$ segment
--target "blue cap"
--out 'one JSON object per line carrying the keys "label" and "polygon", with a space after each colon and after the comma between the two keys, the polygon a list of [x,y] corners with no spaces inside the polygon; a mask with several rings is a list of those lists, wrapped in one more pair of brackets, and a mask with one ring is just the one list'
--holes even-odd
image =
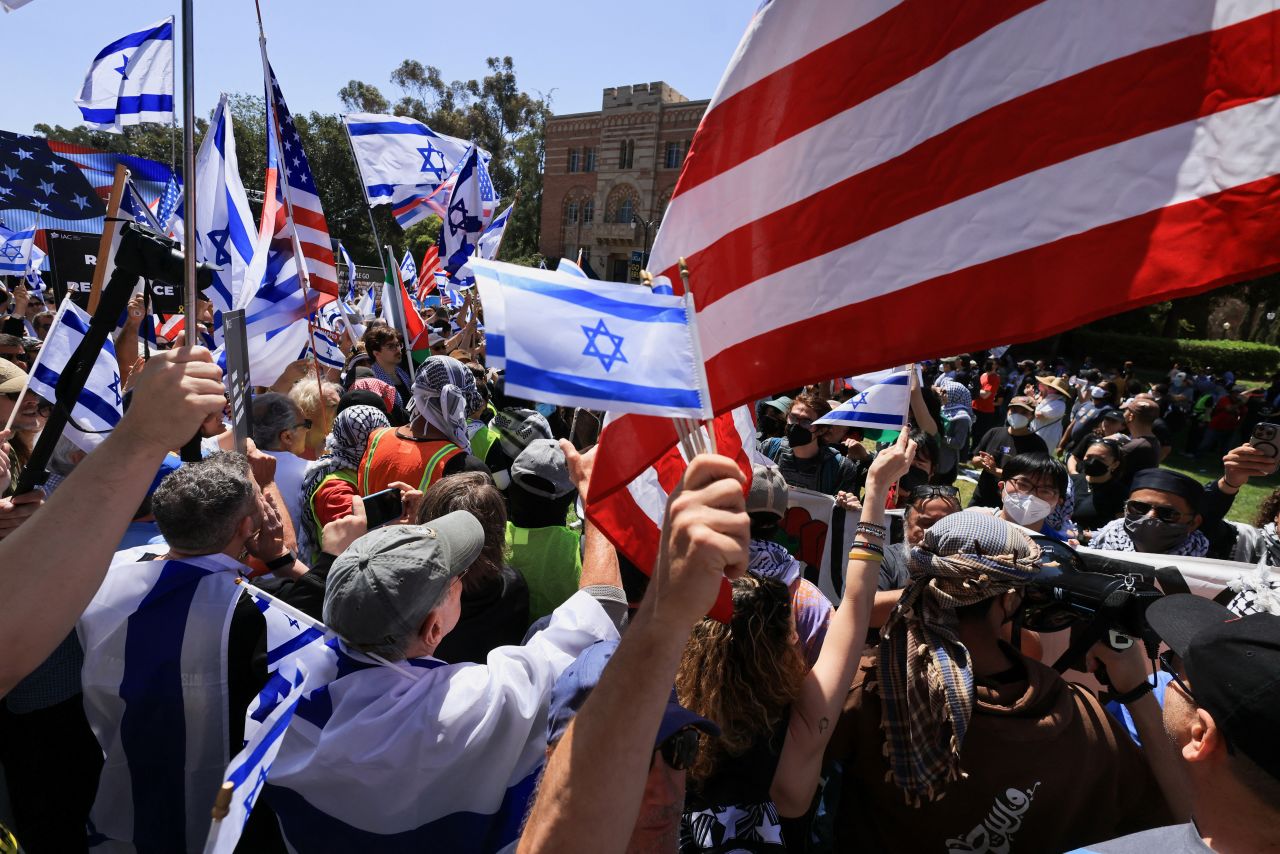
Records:
{"label": "blue cap", "polygon": [[[548,721],[548,744],[553,744],[561,738],[572,720],[585,702],[592,689],[597,685],[606,665],[617,648],[618,641],[600,641],[587,648],[558,678],[551,691]],[[712,736],[719,736],[720,730],[716,724],[679,705],[673,688],[655,740],[655,749],[668,738],[686,727],[693,726]]]}

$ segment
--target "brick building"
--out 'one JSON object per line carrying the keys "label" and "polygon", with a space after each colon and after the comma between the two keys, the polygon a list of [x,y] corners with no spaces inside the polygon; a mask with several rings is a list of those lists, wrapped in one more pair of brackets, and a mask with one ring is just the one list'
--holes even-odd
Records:
{"label": "brick building", "polygon": [[689,144],[709,100],[691,101],[663,81],[604,89],[601,111],[554,116],[548,121],[539,244],[540,252],[549,258],[576,257],[578,250],[601,278],[617,281],[635,281],[646,240],[644,225],[633,222],[637,219],[654,223],[647,234],[650,246],[679,174]]}

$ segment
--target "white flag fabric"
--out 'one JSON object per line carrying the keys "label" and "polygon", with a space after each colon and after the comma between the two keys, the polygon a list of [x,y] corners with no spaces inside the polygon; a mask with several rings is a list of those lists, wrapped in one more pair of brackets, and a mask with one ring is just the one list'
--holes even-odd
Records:
{"label": "white flag fabric", "polygon": [[507,225],[510,219],[514,206],[514,202],[494,218],[477,240],[476,256],[480,258],[492,260],[496,258]]}
{"label": "white flag fabric", "polygon": [[416,285],[418,273],[416,264],[410,252],[406,249],[399,267],[402,280],[406,288],[412,291]]}
{"label": "white flag fabric", "polygon": [[[864,389],[826,415],[816,420],[814,424],[891,430],[900,430],[906,422],[907,413],[910,405],[910,371],[904,370],[892,372],[872,384],[860,386]],[[859,389],[859,381],[865,381],[865,377],[855,377],[850,384]]]}
{"label": "white flag fabric", "polygon": [[565,273],[585,279],[589,278],[583,269],[574,261],[570,259],[562,257],[559,261],[557,267],[557,272]]}
{"label": "white flag fabric", "polygon": [[213,285],[203,293],[214,303],[214,339],[221,343],[221,314],[238,306],[246,274],[253,257],[256,240],[254,225],[245,190],[239,175],[233,127],[228,106],[228,96],[223,93],[197,156],[196,165],[197,233],[198,258],[219,268],[213,275]]}
{"label": "white flag fabric", "polygon": [[[490,653],[486,664],[449,664],[429,657],[400,662],[414,674],[409,678],[395,668],[367,664],[344,654],[340,676],[301,700],[266,781],[266,799],[278,818],[287,844],[295,851],[503,851],[513,849],[545,755],[547,706],[554,681],[582,650],[598,641],[618,638],[617,631],[598,602],[579,591],[554,612],[550,625],[522,646],[501,647]],[[307,650],[319,646],[300,641]]]}
{"label": "white flag fabric", "polygon": [[[646,289],[620,284],[584,281],[561,273],[472,258],[470,263],[486,309],[486,351],[503,359],[507,393],[545,403],[678,418],[710,418],[712,414],[705,394],[690,305],[683,297],[652,294]],[[498,307],[501,326],[497,326],[487,307]]]}
{"label": "white flag fabric", "polygon": [[[119,422],[123,414],[121,383],[113,342],[108,337],[102,350],[98,351],[89,377],[77,399],[64,435],[84,451],[91,452]],[[36,394],[50,402],[56,401],[56,387],[72,356],[88,332],[90,316],[71,301],[68,295],[60,306],[32,369],[28,394]]]}
{"label": "white flag fabric", "polygon": [[116,40],[100,50],[90,65],[77,103],[85,123],[96,129],[120,133],[124,127],[146,122],[171,123],[174,118],[174,20],[173,16]]}
{"label": "white flag fabric", "polygon": [[497,199],[485,163],[476,147],[472,146],[461,162],[445,214],[441,230],[440,254],[446,271],[454,276],[474,253],[476,242],[492,220]]}
{"label": "white flag fabric", "polygon": [[142,560],[150,546],[119,552],[76,628],[84,653],[82,680],[86,715],[105,757],[91,818],[95,831],[107,840],[105,850],[200,851],[206,839],[210,811],[230,754],[226,638],[239,590],[235,580],[245,568],[232,558],[219,554],[168,560]]}

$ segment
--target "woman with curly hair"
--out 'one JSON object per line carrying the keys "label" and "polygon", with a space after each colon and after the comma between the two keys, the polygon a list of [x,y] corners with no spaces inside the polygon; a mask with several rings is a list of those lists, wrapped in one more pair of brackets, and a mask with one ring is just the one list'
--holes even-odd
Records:
{"label": "woman with curly hair", "polygon": [[733,615],[727,624],[707,618],[694,627],[675,679],[680,705],[719,724],[722,733],[715,741],[707,737],[690,772],[681,832],[682,852],[787,851],[783,820],[804,817],[815,798],[825,747],[853,677],[867,632],[885,544],[884,509],[890,489],[911,467],[916,447],[904,430],[896,443],[879,452],[868,473],[863,513],[847,568],[843,594],[815,664],[807,672],[785,584],[749,574],[732,582]]}

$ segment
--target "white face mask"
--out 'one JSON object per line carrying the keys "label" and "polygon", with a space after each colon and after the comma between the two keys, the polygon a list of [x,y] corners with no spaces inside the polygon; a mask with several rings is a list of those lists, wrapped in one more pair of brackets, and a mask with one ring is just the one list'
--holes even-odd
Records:
{"label": "white face mask", "polygon": [[1007,416],[1007,423],[1009,427],[1016,429],[1021,429],[1026,427],[1030,422],[1030,417],[1024,414],[1011,412]]}
{"label": "white face mask", "polygon": [[1031,526],[1046,518],[1052,512],[1053,506],[1033,494],[1010,493],[1006,492],[1003,498],[1003,508],[1006,515],[1015,523],[1024,526]]}

